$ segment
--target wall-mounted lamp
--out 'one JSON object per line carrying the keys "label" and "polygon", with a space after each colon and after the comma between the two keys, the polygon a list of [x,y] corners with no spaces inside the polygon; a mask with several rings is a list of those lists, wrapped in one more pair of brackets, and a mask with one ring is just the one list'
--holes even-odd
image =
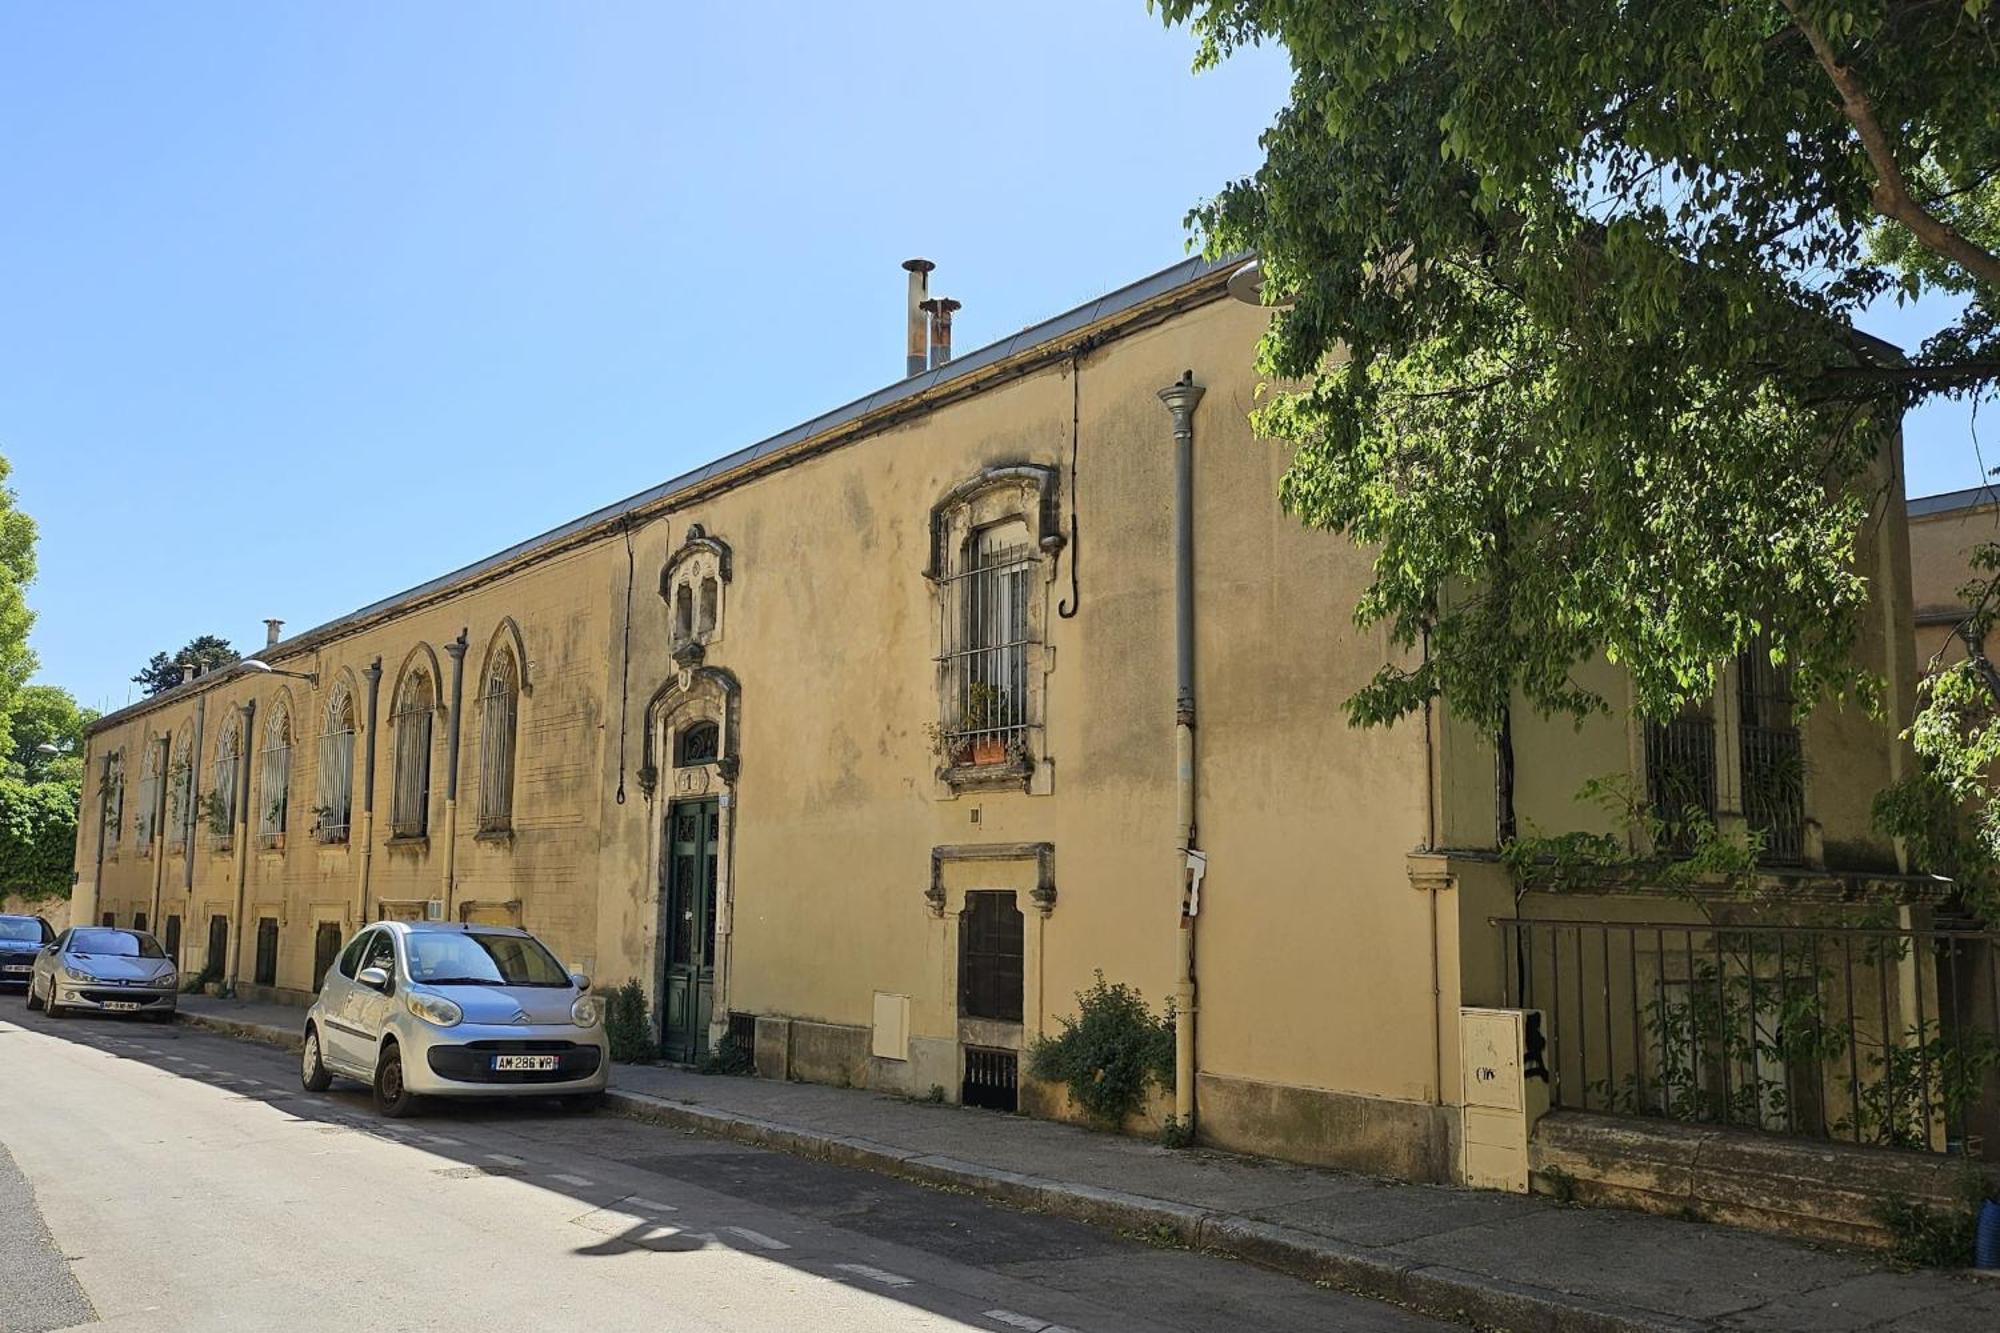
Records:
{"label": "wall-mounted lamp", "polygon": [[1244,263],[1232,272],[1226,282],[1226,289],[1232,298],[1249,305],[1271,308],[1289,307],[1296,299],[1289,295],[1267,300],[1264,289],[1264,274],[1259,260],[1253,259]]}
{"label": "wall-mounted lamp", "polygon": [[306,672],[297,672],[275,668],[260,659],[251,658],[242,660],[238,664],[243,670],[305,680],[310,686],[317,688],[318,673]]}

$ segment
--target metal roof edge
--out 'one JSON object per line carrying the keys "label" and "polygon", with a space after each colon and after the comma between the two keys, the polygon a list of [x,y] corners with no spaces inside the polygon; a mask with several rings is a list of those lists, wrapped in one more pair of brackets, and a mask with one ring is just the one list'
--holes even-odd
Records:
{"label": "metal roof edge", "polygon": [[[969,379],[996,366],[1239,265],[1248,256],[1240,253],[1213,259],[1193,256],[914,375],[892,383],[750,445],[744,446],[646,489],[470,563],[246,655],[270,663],[305,652],[367,622],[507,566],[614,521],[649,508],[716,477],[962,379]],[[100,716],[85,728],[86,737],[245,673],[232,664]]]}
{"label": "metal roof edge", "polygon": [[2000,488],[1981,486],[1909,499],[1905,505],[1909,517],[1918,518],[1977,508],[1983,505],[2000,503]]}

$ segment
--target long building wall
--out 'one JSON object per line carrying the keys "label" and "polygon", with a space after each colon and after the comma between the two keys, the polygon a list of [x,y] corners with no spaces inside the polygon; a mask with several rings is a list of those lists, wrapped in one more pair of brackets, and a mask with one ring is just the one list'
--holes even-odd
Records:
{"label": "long building wall", "polygon": [[[1221,298],[1221,271],[1195,267],[1185,277],[903,397],[812,429],[525,550],[270,649],[269,662],[317,681],[226,671],[105,719],[88,738],[92,773],[122,754],[127,828],[98,868],[99,822],[85,818],[77,869],[90,915],[181,917],[184,967],[199,969],[212,915],[232,921],[230,977],[251,983],[258,920],[279,921],[278,988],[310,990],[322,922],[346,932],[388,910],[519,921],[604,984],[640,979],[671,1044],[678,1001],[668,978],[678,926],[663,890],[691,802],[714,800],[714,967],[694,1029],[712,1041],[734,1016],[769,1072],[958,1097],[967,1048],[1021,1049],[1055,1029],[1096,973],[1137,986],[1156,1007],[1174,992],[1183,871],[1176,817],[1173,434],[1158,392],[1188,372],[1207,391],[1193,418],[1197,839],[1208,855],[1196,946],[1203,1135],[1218,1143],[1433,1178],[1448,1174],[1451,1027],[1440,1014],[1437,905],[1413,887],[1408,853],[1438,839],[1491,843],[1491,752],[1418,724],[1352,731],[1341,707],[1390,649],[1350,619],[1369,561],[1344,540],[1306,530],[1274,502],[1284,453],[1249,430],[1261,312]],[[148,739],[202,727],[200,785],[210,791],[218,719],[255,702],[255,737],[281,699],[294,710],[291,817],[282,848],[257,846],[258,761],[233,849],[197,831],[192,866],[161,837],[141,856],[130,831]],[[958,581],[974,530],[1020,532],[1029,550],[1022,584],[1028,771],[955,765],[969,753],[937,738],[963,700],[947,643],[963,616]],[[1022,922],[1021,1022],[968,1017],[960,996],[961,915],[981,891],[1013,891]],[[372,823],[357,776],[351,839],[327,846],[309,834],[327,700],[342,680],[357,698],[356,768],[373,753]],[[434,670],[444,696],[431,714],[429,832],[423,839],[393,836],[398,697],[411,669]],[[494,652],[521,659],[510,830],[481,832],[484,686]],[[1557,737],[1528,747],[1567,776],[1631,760],[1622,719],[1582,764]],[[715,757],[679,766],[677,750],[705,722],[719,728]],[[1579,817],[1534,787],[1533,811],[1548,826]],[[459,743],[456,811],[445,804],[453,727]],[[463,688],[452,706],[453,645],[463,637]],[[374,725],[367,722],[370,669],[380,662]],[[1060,1113],[1060,1098],[1029,1088],[1030,1104]]]}

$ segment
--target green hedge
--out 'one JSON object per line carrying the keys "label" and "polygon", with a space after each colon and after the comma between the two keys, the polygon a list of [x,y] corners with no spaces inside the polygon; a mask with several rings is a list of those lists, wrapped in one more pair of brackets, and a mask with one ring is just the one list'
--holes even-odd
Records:
{"label": "green hedge", "polygon": [[26,898],[67,897],[72,885],[80,792],[77,784],[61,782],[29,782],[12,778],[0,778],[0,892],[18,894]]}

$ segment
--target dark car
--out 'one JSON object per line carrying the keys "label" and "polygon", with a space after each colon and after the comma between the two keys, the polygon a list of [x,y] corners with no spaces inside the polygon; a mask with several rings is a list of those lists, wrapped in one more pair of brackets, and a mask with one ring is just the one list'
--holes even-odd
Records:
{"label": "dark car", "polygon": [[34,958],[41,949],[55,938],[55,932],[48,922],[38,917],[26,915],[0,914],[0,987],[28,987]]}

